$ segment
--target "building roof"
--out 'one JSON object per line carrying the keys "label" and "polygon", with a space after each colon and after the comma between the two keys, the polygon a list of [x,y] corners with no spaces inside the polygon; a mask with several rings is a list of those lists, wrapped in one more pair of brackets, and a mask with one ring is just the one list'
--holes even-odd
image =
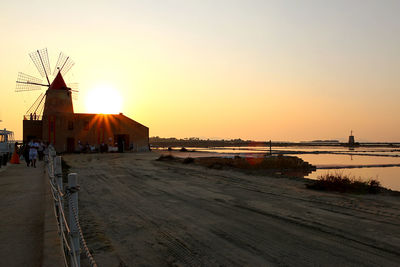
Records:
{"label": "building roof", "polygon": [[55,78],[51,84],[49,89],[59,90],[62,89],[66,89],[67,87],[67,86],[60,72],[59,71]]}

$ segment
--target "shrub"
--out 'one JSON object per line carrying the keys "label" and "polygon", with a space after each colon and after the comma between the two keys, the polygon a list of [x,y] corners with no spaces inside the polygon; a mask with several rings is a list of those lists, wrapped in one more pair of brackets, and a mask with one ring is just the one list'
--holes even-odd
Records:
{"label": "shrub", "polygon": [[310,169],[314,169],[315,167],[297,157],[287,156],[273,156],[275,157],[255,158],[251,157],[245,158],[240,157],[228,158],[216,158],[218,157],[201,158],[197,159],[200,164],[210,168],[215,168],[220,169],[224,167],[231,168],[241,169],[246,170],[285,170],[290,169],[295,170]]}
{"label": "shrub", "polygon": [[176,158],[171,155],[162,155],[156,160],[159,161],[168,161],[175,160],[178,158]]}
{"label": "shrub", "polygon": [[184,159],[183,162],[185,164],[189,164],[194,162],[194,158],[188,157]]}
{"label": "shrub", "polygon": [[306,185],[307,188],[312,189],[326,191],[334,191],[344,193],[348,192],[349,193],[367,193],[374,194],[379,193],[382,188],[378,180],[370,179],[366,181],[340,173],[332,174],[328,173],[318,177],[318,179],[309,184]]}

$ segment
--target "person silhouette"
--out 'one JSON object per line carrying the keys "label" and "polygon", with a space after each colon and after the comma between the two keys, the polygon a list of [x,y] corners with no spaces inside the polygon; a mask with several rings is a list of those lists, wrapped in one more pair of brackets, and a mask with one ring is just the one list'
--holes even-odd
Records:
{"label": "person silhouette", "polygon": [[18,142],[15,142],[14,149],[14,153],[13,151],[12,157],[10,161],[11,164],[20,164],[19,156],[18,151]]}
{"label": "person silhouette", "polygon": [[29,144],[29,158],[32,167],[36,168],[36,162],[38,154],[38,150],[39,146],[38,142],[35,141],[37,140],[32,140]]}

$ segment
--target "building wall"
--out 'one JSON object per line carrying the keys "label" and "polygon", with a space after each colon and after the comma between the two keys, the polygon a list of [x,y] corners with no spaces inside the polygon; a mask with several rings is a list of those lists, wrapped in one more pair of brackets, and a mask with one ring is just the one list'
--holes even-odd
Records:
{"label": "building wall", "polygon": [[74,132],[68,129],[68,123],[74,119],[73,114],[55,113],[51,115],[47,115],[43,117],[43,140],[53,144],[57,152],[63,152],[67,151],[67,138],[74,138]]}
{"label": "building wall", "polygon": [[78,150],[78,140],[83,145],[88,144],[97,148],[103,143],[113,147],[116,144],[118,135],[124,135],[128,136],[125,146],[125,150],[141,151],[149,151],[149,129],[133,120],[121,114],[117,115],[89,114],[68,114],[56,113],[52,115],[43,116],[43,140],[48,141],[54,145],[57,151],[62,152],[71,151],[71,141],[73,144],[73,151]]}
{"label": "building wall", "polygon": [[75,114],[74,133],[75,131],[76,144],[79,140],[83,144],[93,145],[97,147],[102,143],[113,146],[117,141],[117,135],[127,135],[128,143],[124,145],[126,150],[141,151],[149,151],[149,129],[133,120],[121,114],[117,115],[89,114]]}
{"label": "building wall", "polygon": [[33,136],[38,139],[42,139],[43,138],[42,133],[42,121],[40,120],[23,120],[23,141],[29,141],[28,138]]}

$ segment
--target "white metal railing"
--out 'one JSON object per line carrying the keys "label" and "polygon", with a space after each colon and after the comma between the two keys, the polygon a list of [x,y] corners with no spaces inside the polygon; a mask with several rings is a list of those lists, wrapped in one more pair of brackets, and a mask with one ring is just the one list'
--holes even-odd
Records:
{"label": "white metal railing", "polygon": [[[79,192],[78,178],[76,173],[72,173],[68,174],[68,184],[64,189],[63,185],[62,174],[61,156],[56,156],[56,152],[52,146],[49,146],[46,152],[45,158],[45,162],[52,194],[54,201],[54,211],[57,219],[63,257],[65,266],[80,267],[80,257],[81,245],[92,267],[97,267],[97,265],[87,246],[82,230],[79,223],[78,210],[78,190]],[[68,221],[66,218],[64,207],[64,200],[67,200],[68,208]]]}

